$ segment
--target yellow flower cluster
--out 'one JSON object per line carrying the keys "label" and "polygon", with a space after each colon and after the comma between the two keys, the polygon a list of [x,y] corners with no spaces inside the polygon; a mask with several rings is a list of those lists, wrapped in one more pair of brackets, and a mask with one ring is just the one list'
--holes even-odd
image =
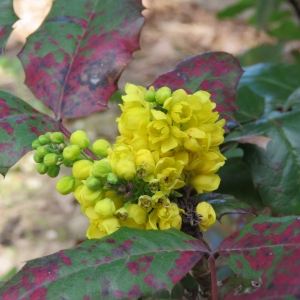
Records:
{"label": "yellow flower cluster", "polygon": [[[72,145],[65,148],[64,155],[68,160],[74,160],[72,167],[72,174],[61,178],[57,184],[57,190],[64,194],[74,192],[75,197],[81,205],[81,210],[90,220],[90,226],[87,232],[87,238],[99,238],[112,233],[122,226],[133,227],[143,229],[156,229],[181,228],[182,221],[181,214],[185,212],[171,201],[173,195],[180,196],[177,190],[185,186],[190,186],[196,189],[198,193],[208,192],[217,189],[220,181],[220,177],[214,173],[224,164],[225,158],[220,152],[218,146],[223,142],[223,132],[224,120],[218,121],[219,114],[213,111],[215,104],[210,101],[210,94],[204,91],[199,91],[190,96],[182,89],[172,92],[166,86],[155,91],[153,87],[148,90],[142,87],[127,83],[125,89],[126,94],[123,98],[122,113],[117,120],[120,133],[113,147],[105,140],[97,140],[90,149],[95,155],[101,156],[99,160],[85,159],[77,155],[84,155],[80,150],[89,147],[89,139],[83,131],[77,131],[70,138]],[[202,221],[199,225],[201,229],[205,230],[215,222],[215,214],[211,205],[199,203],[196,210],[201,216]]]}
{"label": "yellow flower cluster", "polygon": [[[175,189],[188,185],[194,187],[198,193],[209,192],[218,188],[221,179],[216,173],[220,167],[224,165],[225,158],[220,152],[218,147],[224,140],[224,131],[222,127],[226,124],[224,119],[218,121],[219,116],[218,112],[212,112],[217,105],[210,101],[210,94],[205,91],[199,91],[189,96],[182,88],[171,93],[169,88],[164,87],[155,92],[152,87],[148,92],[145,88],[128,83],[125,88],[126,95],[122,97],[125,105],[120,105],[123,113],[117,120],[120,133],[113,150],[108,151],[113,171],[119,176],[128,179],[132,179],[140,166],[147,171],[144,181],[149,182],[156,178],[159,182],[161,191],[168,195]],[[156,101],[150,102],[145,96],[150,91],[154,92]]]}

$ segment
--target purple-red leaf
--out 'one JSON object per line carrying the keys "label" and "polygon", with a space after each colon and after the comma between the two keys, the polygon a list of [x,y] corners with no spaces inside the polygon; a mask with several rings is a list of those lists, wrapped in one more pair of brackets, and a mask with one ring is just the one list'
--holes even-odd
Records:
{"label": "purple-red leaf", "polygon": [[109,98],[117,89],[117,81],[121,73],[131,59],[131,54],[139,48],[139,35],[144,19],[141,15],[142,5],[140,0],[121,0],[117,1],[103,0],[78,0],[76,1],[54,1],[52,9],[45,21],[38,31],[29,37],[24,49],[19,56],[24,66],[26,74],[26,83],[38,99],[54,111],[56,118],[76,118],[105,109]]}
{"label": "purple-red leaf", "polygon": [[14,165],[19,159],[29,151],[32,150],[31,143],[35,139],[40,135],[45,132],[58,130],[58,123],[52,118],[37,111],[25,102],[18,98],[13,96],[10,94],[0,90],[0,173],[5,175],[10,167]]}
{"label": "purple-red leaf", "polygon": [[232,269],[241,277],[252,279],[256,289],[252,294],[234,297],[234,291],[227,296],[226,299],[278,299],[285,296],[294,296],[297,300],[300,296],[300,287],[299,283],[300,271],[300,218],[292,216],[279,218],[272,218],[264,216],[260,216],[240,230],[231,235],[220,244],[215,251],[220,255],[223,256]]}
{"label": "purple-red leaf", "polygon": [[74,248],[57,252],[55,254],[29,261],[21,271],[0,288],[0,299],[7,299],[127,299],[137,299],[142,295],[151,295],[160,290],[166,290],[170,292],[172,288],[197,262],[207,250],[203,243],[175,229],[159,231],[149,230],[141,230],[130,228],[123,227],[107,237],[97,240],[90,240]]}
{"label": "purple-red leaf", "polygon": [[189,93],[193,93],[199,90],[204,90],[209,92],[213,101],[217,103],[216,109],[220,114],[224,118],[228,121],[235,121],[234,113],[237,109],[236,100],[235,102],[237,84],[243,72],[238,61],[232,55],[222,52],[213,52],[209,53],[205,53],[190,57],[180,63],[172,70],[162,75],[156,79],[152,85],[157,88],[164,86],[168,86],[173,90],[183,88]]}

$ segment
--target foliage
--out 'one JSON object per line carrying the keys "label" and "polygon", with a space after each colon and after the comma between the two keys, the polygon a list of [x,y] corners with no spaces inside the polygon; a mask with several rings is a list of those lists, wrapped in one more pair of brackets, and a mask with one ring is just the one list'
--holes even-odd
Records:
{"label": "foliage", "polygon": [[[188,171],[183,171],[187,187],[172,188],[166,192],[181,210],[182,226],[181,231],[174,228],[163,230],[143,230],[124,226],[106,233],[102,238],[87,241],[76,247],[28,262],[18,273],[1,286],[0,294],[3,299],[48,299],[80,297],[86,299],[148,299],[155,297],[173,299],[198,297],[198,282],[204,295],[217,299],[218,295],[226,299],[279,297],[290,298],[300,296],[298,280],[300,272],[296,261],[299,254],[299,218],[295,216],[274,217],[274,215],[299,215],[300,143],[298,136],[298,124],[300,104],[299,89],[299,64],[261,63],[245,68],[244,75],[238,61],[228,53],[210,52],[187,58],[170,71],[157,78],[149,90],[128,86],[139,94],[143,91],[142,102],[157,89],[167,86],[173,91],[181,89],[181,94],[191,94],[201,89],[209,92],[219,115],[227,121],[227,135],[220,149],[228,161],[220,171],[221,183],[216,193],[204,193],[198,188],[198,193],[188,185]],[[34,110],[30,105],[8,93],[0,91],[0,171],[4,176],[11,166],[34,146],[37,151],[51,151],[43,154],[42,161],[50,168],[57,164],[79,163],[80,167],[58,184],[57,189],[63,194],[73,191],[77,180],[87,182],[88,172],[81,178],[85,165],[101,159],[107,155],[109,146],[102,140],[90,149],[87,135],[81,132],[72,135],[61,123],[65,118],[76,118],[105,109],[109,99],[116,90],[118,77],[131,58],[131,53],[138,49],[138,38],[143,22],[141,1],[96,1],[94,6],[86,0],[73,2],[55,1],[50,14],[38,31],[31,36],[19,56],[26,72],[26,83],[38,99],[54,112],[54,118]],[[197,211],[198,205],[207,205],[210,217],[220,219],[227,214],[255,214],[255,210],[270,208],[272,217],[261,215],[228,237],[212,252],[202,235],[204,214]],[[241,1],[220,13],[219,17],[230,17],[256,5],[258,14],[254,17],[258,29],[267,28],[270,33],[280,37],[279,29],[290,25],[290,14],[284,11],[278,15],[278,8],[283,1],[258,1]],[[0,38],[2,49],[9,36],[11,25],[17,20],[11,6],[11,1],[1,1]],[[217,287],[215,259],[222,256],[236,274],[222,281],[222,286]],[[102,162],[97,171],[96,180],[114,185],[116,178],[107,176],[112,170]],[[158,115],[167,114],[168,107],[162,103],[175,100],[174,94],[168,100],[156,94],[155,107]],[[114,172],[125,182],[132,180],[129,166],[125,171]],[[208,288],[203,281],[202,266],[207,277],[209,268],[211,273]],[[60,135],[57,130],[70,139],[73,146],[67,147]],[[169,150],[176,152],[175,146],[158,155],[170,155]],[[126,124],[122,118],[119,123],[128,131]],[[128,91],[125,99],[133,102]],[[273,27],[274,20],[283,22]],[[131,102],[124,111],[135,106]],[[194,277],[186,275],[191,270]],[[47,175],[58,175],[53,171]]]}

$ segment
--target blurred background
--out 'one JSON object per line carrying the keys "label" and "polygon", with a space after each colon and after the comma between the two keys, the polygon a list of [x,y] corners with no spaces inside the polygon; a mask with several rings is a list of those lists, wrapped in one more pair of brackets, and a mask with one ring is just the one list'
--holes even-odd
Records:
{"label": "blurred background", "polygon": [[[144,0],[146,22],[140,37],[141,50],[134,53],[134,59],[123,72],[119,84],[121,91],[127,82],[145,86],[151,84],[157,76],[171,69],[184,58],[206,51],[224,51],[237,56],[243,67],[261,62],[300,61],[300,30],[299,26],[300,14],[300,4],[298,0],[171,0]],[[0,280],[4,280],[21,268],[26,261],[71,247],[85,240],[85,233],[88,226],[87,218],[81,214],[78,206],[72,195],[62,196],[55,190],[56,179],[40,175],[35,171],[36,166],[32,158],[33,154],[28,152],[8,173],[5,179],[0,178]],[[71,131],[81,129],[86,130],[92,142],[101,137],[113,142],[118,133],[115,119],[121,113],[117,104],[119,95],[109,102],[109,110],[82,119],[66,122],[67,128]],[[0,60],[0,89],[7,91],[23,99],[42,112],[52,114],[49,110],[42,105],[23,84],[24,74],[19,61],[2,56]],[[223,217],[222,223],[210,229],[206,234],[213,248],[225,237],[244,224],[245,217]],[[68,174],[66,169],[60,176]]]}

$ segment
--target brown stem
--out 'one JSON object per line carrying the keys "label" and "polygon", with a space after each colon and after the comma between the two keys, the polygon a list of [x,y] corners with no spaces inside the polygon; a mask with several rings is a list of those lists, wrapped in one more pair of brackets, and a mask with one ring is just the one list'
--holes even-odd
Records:
{"label": "brown stem", "polygon": [[210,267],[211,281],[211,292],[212,300],[218,300],[217,282],[217,279],[215,265],[215,260],[214,256],[210,255],[209,259],[208,259]]}
{"label": "brown stem", "polygon": [[[69,139],[71,135],[71,134],[68,130],[62,123],[62,120],[59,124],[59,128],[62,133]],[[92,157],[92,158],[96,160],[100,158],[97,158],[93,152],[88,149],[84,149],[83,151],[88,155]]]}
{"label": "brown stem", "polygon": [[288,0],[288,1],[293,7],[297,15],[299,20],[300,20],[300,2],[296,0]]}

